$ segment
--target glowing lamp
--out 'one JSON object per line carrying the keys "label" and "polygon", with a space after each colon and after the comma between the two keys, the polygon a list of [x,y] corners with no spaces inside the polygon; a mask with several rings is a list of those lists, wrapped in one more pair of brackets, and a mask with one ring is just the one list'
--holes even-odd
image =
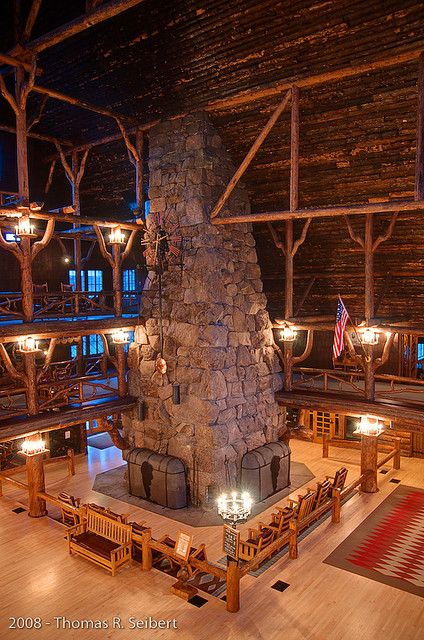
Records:
{"label": "glowing lamp", "polygon": [[40,439],[36,440],[26,440],[22,443],[21,448],[21,452],[25,455],[29,456],[36,455],[43,453],[47,451],[44,440]]}
{"label": "glowing lamp", "polygon": [[371,436],[377,436],[381,434],[384,430],[384,423],[381,419],[376,416],[369,415],[361,416],[360,421],[356,430],[354,433]]}
{"label": "glowing lamp", "polygon": [[125,241],[125,236],[122,232],[120,227],[116,227],[116,228],[111,229],[111,232],[109,236],[109,243],[112,244],[123,244]]}
{"label": "glowing lamp", "polygon": [[249,494],[246,492],[239,494],[235,491],[229,496],[223,494],[218,498],[217,503],[218,512],[219,514],[227,524],[231,524],[234,528],[238,524],[246,521],[250,515],[253,501]]}
{"label": "glowing lamp", "polygon": [[15,235],[21,237],[35,237],[36,235],[34,232],[34,227],[31,223],[29,216],[21,216],[18,220],[17,224],[15,227]]}
{"label": "glowing lamp", "polygon": [[368,345],[374,345],[378,344],[378,333],[370,328],[365,328],[367,329],[362,330],[360,335],[362,343]]}
{"label": "glowing lamp", "polygon": [[280,337],[283,342],[293,342],[296,338],[297,332],[293,330],[290,326],[286,325],[285,325],[280,332]]}
{"label": "glowing lamp", "polygon": [[127,344],[129,341],[129,334],[120,329],[121,330],[118,330],[112,334],[112,340],[113,344]]}
{"label": "glowing lamp", "polygon": [[34,353],[40,351],[39,346],[39,341],[34,339],[33,337],[27,336],[28,337],[23,337],[19,339],[18,344],[18,351],[24,353]]}

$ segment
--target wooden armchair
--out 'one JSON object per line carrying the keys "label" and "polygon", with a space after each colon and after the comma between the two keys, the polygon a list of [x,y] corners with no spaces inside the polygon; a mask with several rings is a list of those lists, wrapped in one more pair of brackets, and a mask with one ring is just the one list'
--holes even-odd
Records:
{"label": "wooden armchair", "polygon": [[263,527],[261,530],[249,529],[249,536],[246,541],[240,540],[239,549],[239,558],[246,561],[253,559],[256,555],[273,541],[275,534],[274,529]]}
{"label": "wooden armchair", "polygon": [[313,510],[317,509],[325,503],[331,497],[331,493],[332,487],[330,482],[327,478],[326,480],[317,483],[316,488],[316,495],[314,503]]}
{"label": "wooden armchair", "polygon": [[300,494],[298,497],[298,502],[291,499],[288,501],[291,508],[293,508],[298,530],[302,529],[302,522],[313,510],[316,497],[316,491],[308,490],[307,489],[307,493],[302,496]]}
{"label": "wooden armchair", "polygon": [[272,529],[274,532],[274,539],[276,539],[288,531],[289,527],[289,522],[292,517],[294,517],[294,512],[293,508],[289,507],[277,507],[277,513],[272,513],[271,517],[271,521],[267,524],[259,523],[259,527],[261,531],[264,529]]}
{"label": "wooden armchair", "polygon": [[344,488],[348,471],[345,467],[341,467],[341,468],[337,470],[334,476],[326,476],[326,480],[332,481],[330,485],[329,492],[329,497],[332,497],[332,489],[337,489],[341,490]]}
{"label": "wooden armchair", "polygon": [[61,492],[57,497],[61,504],[60,508],[61,510],[61,515],[62,523],[66,526],[72,526],[76,525],[80,523],[82,515],[80,511],[76,512],[76,509],[80,509],[80,498],[75,498],[75,497],[64,492]]}

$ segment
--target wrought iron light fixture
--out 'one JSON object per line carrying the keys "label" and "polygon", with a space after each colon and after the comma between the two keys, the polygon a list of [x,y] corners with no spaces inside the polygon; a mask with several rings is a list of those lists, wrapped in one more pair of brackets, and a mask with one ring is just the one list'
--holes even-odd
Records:
{"label": "wrought iron light fixture", "polygon": [[294,342],[296,338],[297,334],[298,333],[289,326],[290,325],[285,324],[281,330],[280,333],[280,337],[283,342]]}
{"label": "wrought iron light fixture", "polygon": [[121,329],[120,329],[113,333],[112,334],[112,343],[115,344],[128,344],[129,342],[129,334],[125,332]]}
{"label": "wrought iron light fixture", "polygon": [[123,244],[125,241],[125,236],[122,232],[120,227],[115,227],[117,228],[112,228],[109,237],[109,243],[112,244]]}
{"label": "wrought iron light fixture", "polygon": [[22,443],[21,447],[21,451],[24,455],[29,456],[37,455],[43,453],[47,451],[44,440],[40,438],[36,440],[26,440]]}
{"label": "wrought iron light fixture", "polygon": [[35,353],[41,350],[39,347],[39,341],[34,338],[30,336],[21,337],[18,342],[18,351],[22,353]]}
{"label": "wrought iron light fixture", "polygon": [[377,332],[372,329],[368,327],[360,331],[360,338],[362,343],[367,345],[371,345],[372,346],[378,344],[379,337]]}
{"label": "wrought iron light fixture", "polygon": [[217,504],[219,514],[227,524],[229,524],[234,527],[238,524],[245,522],[248,518],[251,512],[253,501],[249,494],[245,492],[241,494],[237,494],[237,492],[232,492],[231,496],[227,496],[226,494],[222,494],[218,499]]}
{"label": "wrought iron light fixture", "polygon": [[370,436],[379,436],[384,430],[384,423],[379,417],[370,415],[361,416],[360,421],[357,428],[354,433]]}
{"label": "wrought iron light fixture", "polygon": [[15,227],[15,235],[21,237],[36,237],[36,234],[34,232],[34,225],[32,225],[29,216],[24,215],[19,218]]}

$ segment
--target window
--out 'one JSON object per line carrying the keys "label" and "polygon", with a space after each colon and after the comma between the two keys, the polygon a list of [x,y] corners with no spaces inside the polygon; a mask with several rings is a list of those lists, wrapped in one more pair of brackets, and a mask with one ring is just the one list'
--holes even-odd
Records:
{"label": "window", "polygon": [[[89,291],[98,292],[103,289],[103,274],[102,270],[81,270],[81,291]],[[76,288],[76,270],[71,268],[68,272],[69,284],[73,285],[74,291]]]}
{"label": "window", "polygon": [[417,349],[417,360],[420,361],[424,359],[424,342],[418,342]]}
{"label": "window", "polygon": [[[104,353],[104,348],[102,340],[100,335],[94,334],[95,335],[83,336],[82,339],[82,350],[83,356],[90,355],[95,355]],[[70,353],[72,358],[76,358],[77,354],[77,345],[71,345]]]}
{"label": "window", "polygon": [[125,269],[123,272],[123,291],[136,291],[136,273],[135,269]]}

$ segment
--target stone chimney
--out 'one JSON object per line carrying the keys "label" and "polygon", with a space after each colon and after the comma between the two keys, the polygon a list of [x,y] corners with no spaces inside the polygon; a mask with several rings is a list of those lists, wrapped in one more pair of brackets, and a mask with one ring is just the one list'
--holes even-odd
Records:
{"label": "stone chimney", "polygon": [[[149,131],[150,213],[147,220],[148,236],[153,238],[158,214],[162,215],[164,226],[172,235],[182,235],[182,253],[171,261],[162,278],[163,355],[168,369],[163,375],[154,367],[161,349],[158,286],[158,279],[152,270],[149,275],[150,288],[143,293],[142,310],[144,326],[139,328],[129,354],[129,392],[144,401],[145,415],[141,421],[137,415],[125,421],[125,431],[135,445],[180,458],[186,466],[192,502],[201,505],[216,491],[235,484],[239,476],[242,456],[249,450],[281,438],[285,430],[284,412],[274,400],[274,391],[280,388],[279,364],[272,345],[272,334],[251,225],[247,224],[215,226],[210,223],[210,212],[234,172],[234,167],[219,136],[205,114],[198,114],[162,123]],[[221,215],[250,212],[246,191],[238,185]],[[173,386],[177,382],[180,387],[180,404],[173,403]]]}

